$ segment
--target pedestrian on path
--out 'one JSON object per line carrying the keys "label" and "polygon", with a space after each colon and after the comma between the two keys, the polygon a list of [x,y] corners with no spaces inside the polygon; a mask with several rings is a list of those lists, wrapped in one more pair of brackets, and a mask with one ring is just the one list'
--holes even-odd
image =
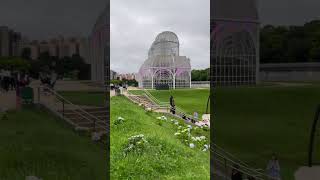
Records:
{"label": "pedestrian on path", "polygon": [[270,180],[281,180],[280,171],[280,167],[278,159],[276,155],[277,154],[273,154],[272,158],[271,159],[268,163],[267,168],[266,170],[268,175],[271,177]]}
{"label": "pedestrian on path", "polygon": [[242,174],[239,170],[240,169],[239,165],[235,164],[233,167],[231,176],[231,180],[242,180],[243,179]]}

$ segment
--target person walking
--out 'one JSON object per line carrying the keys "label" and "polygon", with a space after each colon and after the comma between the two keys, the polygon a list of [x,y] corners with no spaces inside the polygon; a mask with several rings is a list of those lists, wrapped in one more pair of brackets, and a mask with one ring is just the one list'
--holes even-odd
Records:
{"label": "person walking", "polygon": [[170,99],[170,110],[172,114],[175,114],[175,104],[173,96],[171,94]]}
{"label": "person walking", "polygon": [[271,160],[268,162],[266,170],[268,175],[270,176],[270,180],[281,180],[280,171],[280,167],[278,159],[276,155],[277,154],[273,154]]}
{"label": "person walking", "polygon": [[197,112],[194,112],[194,120],[197,121],[198,121],[198,117],[199,119],[198,115],[199,116]]}
{"label": "person walking", "polygon": [[240,169],[239,165],[235,164],[233,167],[231,176],[231,180],[242,180],[243,179],[242,174],[239,170]]}

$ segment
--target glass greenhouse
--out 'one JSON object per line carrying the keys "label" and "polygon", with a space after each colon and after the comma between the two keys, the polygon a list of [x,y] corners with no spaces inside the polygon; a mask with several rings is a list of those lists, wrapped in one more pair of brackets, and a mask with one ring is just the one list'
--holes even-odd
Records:
{"label": "glass greenhouse", "polygon": [[[255,85],[259,80],[258,76],[259,68],[259,19],[256,0],[244,0],[240,1],[236,0],[217,0],[213,2],[211,18],[211,78],[215,86],[230,86],[251,85]],[[233,3],[233,7],[229,5]]]}
{"label": "glass greenhouse", "polygon": [[154,41],[151,46],[148,53],[148,57],[142,65],[139,71],[138,77],[139,83],[139,88],[154,89],[164,86],[166,86],[173,89],[178,88],[191,88],[191,70],[190,59],[185,56],[179,56],[179,41],[177,35],[172,32],[166,31],[159,34]]}

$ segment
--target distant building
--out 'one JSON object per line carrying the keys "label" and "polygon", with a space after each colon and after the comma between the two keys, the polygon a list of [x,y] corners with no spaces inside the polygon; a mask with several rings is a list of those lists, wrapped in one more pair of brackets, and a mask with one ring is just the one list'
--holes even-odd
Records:
{"label": "distant building", "polygon": [[275,64],[271,63],[269,64],[260,64],[260,80],[263,81],[280,81],[278,82],[285,81],[320,81],[320,63],[277,63]]}
{"label": "distant building", "polygon": [[29,48],[31,52],[31,59],[35,60],[39,58],[40,54],[48,52],[50,56],[52,56],[60,58],[66,57],[70,57],[73,55],[79,55],[88,63],[89,63],[88,59],[88,40],[85,38],[77,38],[73,37],[71,38],[67,38],[60,36],[61,37],[50,39],[51,40],[39,41],[35,40],[30,42],[28,41],[23,43],[23,49],[25,48]]}
{"label": "distant building", "polygon": [[125,80],[123,79],[130,80],[136,80],[136,74],[134,73],[130,73],[126,74],[119,74],[118,76],[120,80]]}
{"label": "distant building", "polygon": [[0,57],[1,57],[20,56],[21,48],[20,50],[20,45],[22,37],[20,33],[14,31],[5,26],[1,26],[0,29]]}
{"label": "distant building", "polygon": [[112,70],[110,70],[110,80],[116,80],[118,76],[116,72]]}
{"label": "distant building", "polygon": [[106,83],[106,81],[110,79],[109,74],[110,76],[109,66],[110,68],[109,56],[110,52],[109,47],[110,32],[109,28],[110,24],[109,9],[110,4],[108,2],[108,5],[98,18],[93,28],[89,39],[90,53],[89,55],[91,67],[91,77],[93,81],[100,82],[104,84]]}

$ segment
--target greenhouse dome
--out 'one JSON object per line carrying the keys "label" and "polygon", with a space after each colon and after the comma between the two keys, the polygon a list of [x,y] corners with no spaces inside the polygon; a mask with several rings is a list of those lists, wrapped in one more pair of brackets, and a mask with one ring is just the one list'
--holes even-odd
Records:
{"label": "greenhouse dome", "polygon": [[178,36],[172,32],[166,31],[161,33],[156,37],[149,50],[148,54],[148,58],[142,65],[139,71],[139,87],[142,88],[154,89],[158,87],[165,86],[172,89],[179,88],[190,88],[191,84],[191,70],[190,59],[185,56],[179,56],[179,43]]}

